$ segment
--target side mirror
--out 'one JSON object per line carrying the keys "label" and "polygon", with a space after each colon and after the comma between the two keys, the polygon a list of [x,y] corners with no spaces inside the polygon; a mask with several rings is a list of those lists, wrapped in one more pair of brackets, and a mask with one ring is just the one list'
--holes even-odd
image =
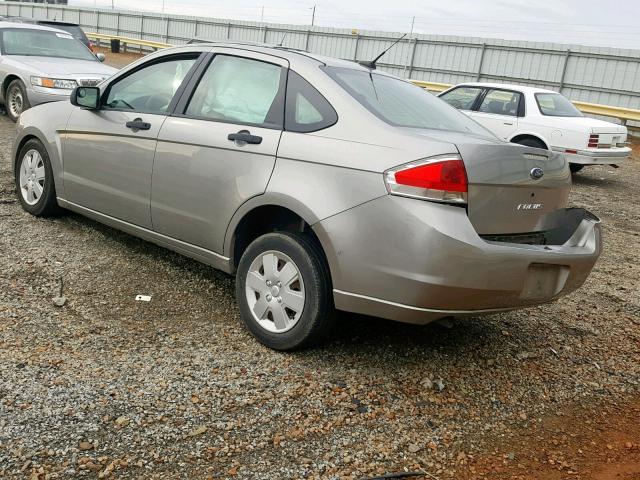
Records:
{"label": "side mirror", "polygon": [[99,109],[100,95],[100,89],[97,87],[76,87],[72,92],[70,96],[70,102],[74,105],[86,109],[95,110]]}
{"label": "side mirror", "polygon": [[98,53],[94,56],[101,62],[104,62],[106,58],[106,56],[102,53]]}

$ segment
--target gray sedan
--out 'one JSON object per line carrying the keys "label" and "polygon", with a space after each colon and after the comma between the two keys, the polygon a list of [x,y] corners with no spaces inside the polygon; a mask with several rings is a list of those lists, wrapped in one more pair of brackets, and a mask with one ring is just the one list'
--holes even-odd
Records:
{"label": "gray sedan", "polygon": [[335,309],[421,324],[441,318],[503,311],[552,301],[582,286],[601,252],[599,219],[585,210],[566,207],[571,183],[568,165],[562,154],[505,143],[443,101],[405,81],[363,65],[280,48],[225,44],[202,44],[169,49],[145,57],[98,87],[78,87],[69,102],[48,104],[27,111],[20,117],[14,151],[16,191],[24,210],[38,216],[57,215],[65,208],[194,258],[236,276],[236,296],[243,321],[256,338],[269,347],[286,351],[320,340],[333,326]]}
{"label": "gray sedan", "polygon": [[8,116],[15,121],[20,114],[32,106],[53,101],[68,100],[71,91],[78,85],[92,86],[96,85],[112,75],[117,70],[100,62],[105,59],[102,53],[97,57],[83,44],[67,32],[47,27],[20,23],[0,22],[0,100],[5,106]]}

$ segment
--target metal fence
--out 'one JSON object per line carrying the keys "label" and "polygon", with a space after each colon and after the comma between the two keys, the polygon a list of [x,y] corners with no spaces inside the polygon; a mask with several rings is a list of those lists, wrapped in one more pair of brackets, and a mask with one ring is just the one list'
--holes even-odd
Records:
{"label": "metal fence", "polygon": [[[432,82],[457,83],[468,81],[492,81],[531,85],[560,91],[571,100],[640,109],[640,50],[605,48],[561,44],[413,34],[404,39],[386,55],[378,65],[382,69],[403,77]],[[271,43],[307,50],[319,54],[354,60],[372,59],[402,33],[354,30],[191,17],[141,12],[66,6],[36,3],[0,2],[0,16],[26,16],[79,23],[85,30],[101,33],[137,37],[148,40],[179,44],[194,38]]]}

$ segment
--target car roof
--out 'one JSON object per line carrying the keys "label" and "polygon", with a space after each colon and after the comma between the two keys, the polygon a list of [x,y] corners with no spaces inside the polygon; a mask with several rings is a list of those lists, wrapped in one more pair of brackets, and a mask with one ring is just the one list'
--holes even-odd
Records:
{"label": "car roof", "polygon": [[[271,55],[274,55],[287,60],[293,64],[297,64],[304,63],[316,65],[321,64],[326,66],[347,68],[367,72],[372,70],[353,61],[340,59],[311,53],[304,50],[274,45],[245,42],[195,40],[194,42],[186,45],[171,47],[173,51],[196,46],[209,47],[224,47],[233,48]],[[375,73],[386,76],[395,77],[383,71],[376,70]]]}
{"label": "car roof", "polygon": [[59,33],[69,33],[62,30],[56,28],[45,26],[29,23],[20,23],[8,21],[0,21],[0,29],[9,29],[7,28],[16,29],[38,30],[49,31]]}
{"label": "car roof", "polygon": [[523,85],[501,83],[479,82],[466,82],[461,84],[455,85],[455,87],[465,86],[469,86],[489,88],[505,89],[519,91],[525,93],[559,93],[556,91]]}

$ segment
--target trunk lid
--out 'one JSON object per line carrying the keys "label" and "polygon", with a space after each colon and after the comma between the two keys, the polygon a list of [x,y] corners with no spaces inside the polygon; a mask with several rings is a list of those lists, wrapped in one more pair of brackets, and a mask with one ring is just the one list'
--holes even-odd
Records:
{"label": "trunk lid", "polygon": [[494,137],[473,135],[448,131],[431,130],[420,132],[423,137],[455,144],[465,165],[468,182],[467,210],[469,219],[479,235],[506,235],[544,232],[557,228],[562,216],[557,213],[566,207],[571,186],[571,176],[565,156],[560,153],[504,142]]}

